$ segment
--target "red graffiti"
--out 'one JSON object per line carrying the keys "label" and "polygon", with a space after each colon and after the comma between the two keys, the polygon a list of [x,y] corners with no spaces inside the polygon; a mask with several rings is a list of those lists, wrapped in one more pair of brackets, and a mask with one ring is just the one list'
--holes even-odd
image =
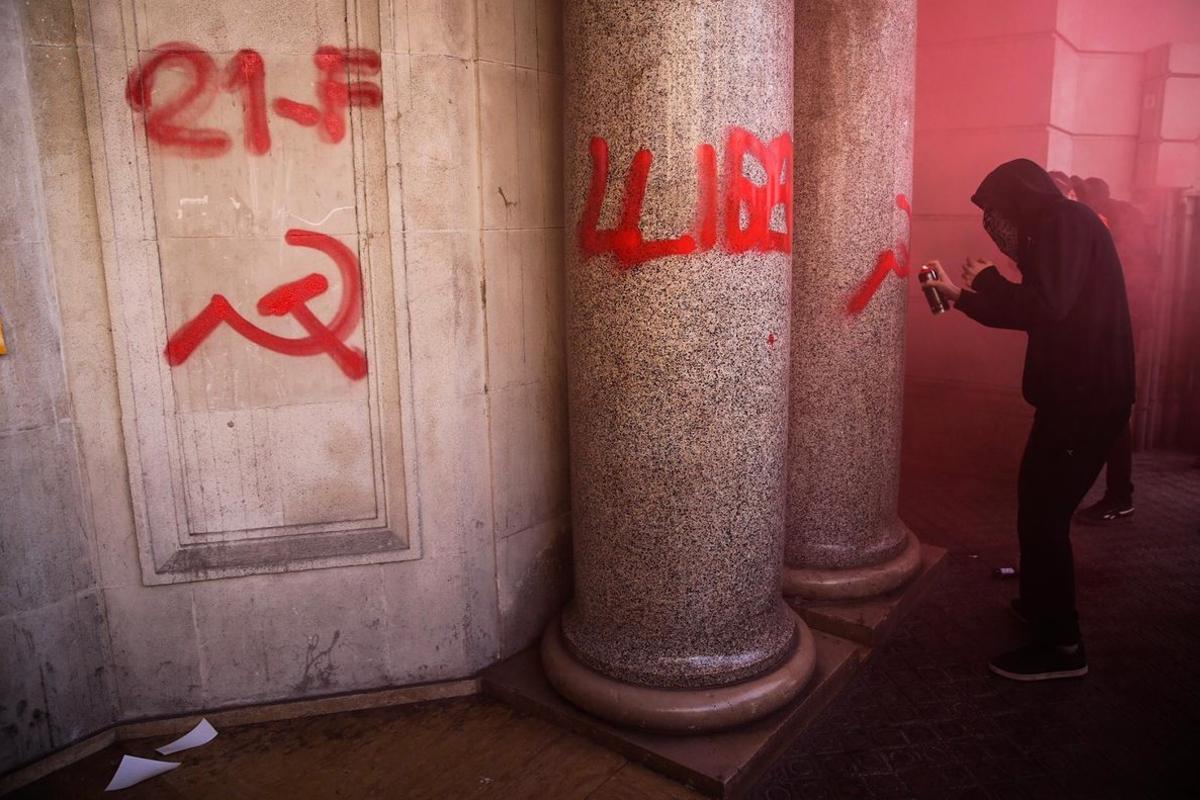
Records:
{"label": "red graffiti", "polygon": [[265,88],[265,64],[260,54],[253,50],[244,49],[236,53],[227,66],[225,87],[232,91],[240,91],[243,111],[243,126],[244,144],[247,151],[256,155],[262,155],[270,151],[271,139],[266,111]]}
{"label": "red graffiti", "polygon": [[[225,131],[197,126],[198,119],[210,109],[218,89],[238,94],[241,102],[244,147],[252,155],[266,155],[271,147],[266,86],[266,65],[260,53],[250,49],[239,50],[227,63],[222,81],[213,81],[218,69],[210,54],[191,44],[175,42],[155,48],[155,55],[128,76],[125,96],[132,108],[145,114],[146,137],[173,153],[200,158],[221,156],[231,148],[232,139]],[[316,127],[323,142],[338,143],[345,137],[347,110],[350,106],[379,107],[382,103],[382,88],[376,83],[348,77],[378,74],[382,64],[378,53],[365,49],[345,49],[323,46],[313,55],[318,74],[316,89],[318,106],[278,97],[269,106],[278,115],[307,127]],[[154,83],[161,69],[183,70],[190,79],[185,89],[164,101],[154,99]]]}
{"label": "red graffiti", "polygon": [[581,238],[584,251],[590,254],[613,252],[621,265],[628,267],[656,258],[691,253],[696,249],[695,239],[688,235],[668,240],[644,241],[640,228],[644,197],[652,158],[650,151],[641,148],[635,155],[626,179],[624,200],[617,228],[605,231],[598,230],[598,223],[607,186],[609,155],[607,141],[594,136],[590,144],[593,172],[581,228]]}
{"label": "red graffiti", "polygon": [[[198,119],[212,105],[217,88],[212,79],[217,67],[209,54],[188,43],[172,42],[158,47],[153,57],[130,75],[126,85],[126,98],[131,107],[145,113],[145,128],[147,137],[165,148],[198,158],[220,156],[231,148],[231,139],[224,131],[194,126]],[[159,71],[164,68],[184,69],[191,81],[184,90],[165,102],[153,103],[153,87]]]}
{"label": "red graffiti", "polygon": [[[716,245],[718,228],[717,155],[712,144],[701,144],[697,149],[697,196],[694,232],[669,239],[645,241],[640,227],[647,184],[654,155],[644,148],[634,154],[626,180],[617,227],[605,231],[598,228],[609,179],[609,149],[606,139],[594,136],[588,145],[593,171],[579,227],[580,246],[587,257],[612,252],[621,267],[628,268],[660,258],[709,250]],[[791,253],[792,169],[792,145],[790,135],[783,134],[766,144],[744,129],[732,128],[726,144],[724,225],[725,249],[731,253],[776,251]],[[746,155],[758,160],[766,174],[765,184],[758,184],[743,174]],[[772,212],[782,205],[783,231],[771,229]],[[747,225],[742,228],[742,211],[746,213]]]}
{"label": "red graffiti", "polygon": [[378,107],[382,102],[382,91],[377,84],[365,81],[347,81],[347,74],[372,75],[380,71],[381,61],[377,52],[361,49],[339,49],[321,46],[314,57],[318,72],[317,95],[321,108],[284,98],[276,98],[271,107],[279,115],[307,127],[318,125],[322,140],[333,143],[340,142],[345,135],[346,109],[350,106]]}
{"label": "red graffiti", "polygon": [[[791,220],[793,203],[792,176],[792,143],[789,135],[783,134],[766,145],[744,129],[734,128],[729,135],[726,151],[727,192],[725,221],[727,242],[731,252],[768,251],[791,252]],[[765,183],[760,185],[744,175],[744,161],[747,153],[759,161],[766,174]],[[781,204],[783,208],[784,232],[774,231],[770,228],[772,212]],[[743,206],[747,212],[747,227],[742,229],[740,217]]]}
{"label": "red graffiti", "polygon": [[264,295],[257,304],[257,311],[264,316],[282,316],[291,314],[309,334],[301,338],[282,337],[262,329],[242,316],[222,294],[216,294],[199,314],[179,328],[169,339],[164,353],[170,366],[180,366],[224,322],[251,342],[275,352],[291,356],[329,355],[348,377],[357,381],[367,375],[367,364],[363,350],[344,344],[361,319],[361,286],[358,259],[347,246],[330,236],[312,231],[291,228],[285,235],[286,244],[310,248],[326,254],[338,267],[343,283],[341,302],[329,325],[322,324],[307,306],[307,302],[326,291],[329,284],[324,276],[314,273],[299,280],[282,285]]}
{"label": "red graffiti", "polygon": [[710,144],[704,143],[697,148],[698,189],[698,218],[697,229],[701,250],[709,250],[715,245],[717,236],[717,210],[718,206],[717,159],[715,148]]}
{"label": "red graffiti", "polygon": [[[893,247],[881,253],[872,272],[851,298],[846,311],[851,315],[856,315],[864,310],[889,274],[893,273],[902,279],[909,275],[909,250],[907,241],[897,242]],[[896,206],[905,212],[911,223],[912,208],[905,194],[898,194],[895,200]]]}

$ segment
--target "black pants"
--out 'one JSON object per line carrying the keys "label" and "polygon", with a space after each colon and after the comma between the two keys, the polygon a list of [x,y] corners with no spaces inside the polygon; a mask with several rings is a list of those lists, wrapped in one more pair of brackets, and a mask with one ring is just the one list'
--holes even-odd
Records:
{"label": "black pants", "polygon": [[1121,430],[1107,460],[1105,498],[1114,502],[1131,505],[1134,488],[1132,481],[1132,440],[1130,426],[1126,425]]}
{"label": "black pants", "polygon": [[1075,602],[1075,582],[1073,556],[1069,537],[1072,515],[1097,477],[1122,429],[1128,430],[1130,407],[1116,410],[1086,412],[1038,409],[1021,464],[1018,488],[1018,529],[1020,548],[1020,586],[1022,602],[1033,624],[1035,640],[1048,644],[1069,644],[1079,640],[1080,633]]}

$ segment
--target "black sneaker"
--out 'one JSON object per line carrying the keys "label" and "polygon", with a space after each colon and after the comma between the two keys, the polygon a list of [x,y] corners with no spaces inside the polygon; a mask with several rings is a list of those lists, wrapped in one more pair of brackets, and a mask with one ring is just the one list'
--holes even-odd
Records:
{"label": "black sneaker", "polygon": [[1009,610],[1012,616],[1020,622],[1024,624],[1029,624],[1030,620],[1021,598],[1013,598],[1010,604]]}
{"label": "black sneaker", "polygon": [[1080,511],[1076,516],[1079,521],[1088,524],[1103,524],[1131,518],[1134,512],[1134,507],[1131,501],[1117,501],[1105,498],[1092,505]]}
{"label": "black sneaker", "polygon": [[1083,643],[1069,646],[1051,646],[1036,644],[1031,644],[996,657],[989,664],[989,669],[999,676],[1018,681],[1037,681],[1081,677],[1087,674],[1088,670]]}

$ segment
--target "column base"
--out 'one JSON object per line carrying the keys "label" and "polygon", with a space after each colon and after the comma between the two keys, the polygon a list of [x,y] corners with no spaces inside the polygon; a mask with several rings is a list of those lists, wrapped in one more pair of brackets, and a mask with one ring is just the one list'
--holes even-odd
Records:
{"label": "column base", "polygon": [[921,568],[922,558],[920,542],[912,531],[907,531],[905,547],[897,556],[881,564],[845,569],[803,569],[784,566],[782,583],[784,595],[798,597],[808,600],[840,600],[868,598],[887,593],[903,585],[913,578]]}
{"label": "column base", "polygon": [[579,707],[609,722],[628,727],[668,733],[690,734],[716,731],[742,724],[769,714],[790,702],[806,685],[814,672],[816,657],[813,635],[805,622],[796,614],[796,639],[794,647],[785,660],[769,673],[735,684],[698,690],[656,688],[627,683],[604,675],[579,662],[566,649],[557,615],[548,626],[541,642],[541,660],[548,680],[560,694]]}

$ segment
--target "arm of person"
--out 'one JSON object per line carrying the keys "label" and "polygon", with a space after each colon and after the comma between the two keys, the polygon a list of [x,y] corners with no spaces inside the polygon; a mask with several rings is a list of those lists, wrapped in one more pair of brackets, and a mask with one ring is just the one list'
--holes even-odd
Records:
{"label": "arm of person", "polygon": [[996,328],[1027,331],[1031,321],[1025,313],[1025,308],[1018,297],[1021,285],[1007,280],[994,265],[979,272],[972,283],[970,290],[964,290],[955,303],[955,307],[983,325]]}
{"label": "arm of person", "polygon": [[1020,320],[1013,317],[1010,311],[1012,304],[1011,293],[1018,285],[1004,278],[990,261],[970,257],[965,263],[962,272],[963,287],[959,287],[949,276],[938,261],[927,262],[927,266],[934,267],[940,278],[922,283],[924,287],[936,288],[943,296],[978,322],[990,327],[1017,329],[1022,329]]}
{"label": "arm of person", "polygon": [[1088,221],[1078,215],[1083,212],[1068,209],[1058,212],[1039,234],[1035,245],[1023,270],[1024,278],[1020,284],[1008,281],[994,268],[984,269],[975,279],[975,292],[963,292],[956,302],[958,308],[981,323],[993,327],[1029,331],[1035,324],[1060,320],[1066,316],[1076,304],[1086,277],[1089,243]]}

